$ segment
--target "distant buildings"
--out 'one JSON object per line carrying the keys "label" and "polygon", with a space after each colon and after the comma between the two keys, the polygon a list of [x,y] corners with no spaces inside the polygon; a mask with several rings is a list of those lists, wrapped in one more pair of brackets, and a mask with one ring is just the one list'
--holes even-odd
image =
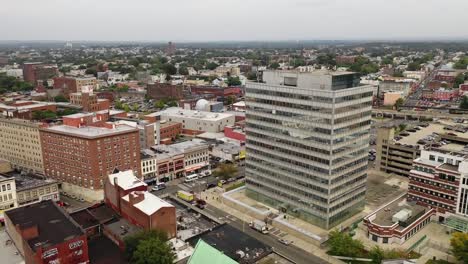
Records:
{"label": "distant buildings", "polygon": [[59,72],[57,66],[55,65],[47,65],[40,62],[32,62],[30,63],[24,63],[23,66],[23,76],[24,80],[31,83],[35,85],[38,84],[38,81],[46,81],[52,78],[57,76]]}
{"label": "distant buildings", "polygon": [[234,125],[235,119],[234,115],[223,113],[216,113],[188,110],[180,108],[175,107],[171,107],[162,111],[150,114],[145,116],[149,118],[157,116],[161,117],[159,120],[165,120],[171,122],[177,122],[182,124],[182,128],[185,133],[214,132],[222,132],[225,126],[230,126]]}
{"label": "distant buildings", "polygon": [[373,88],[369,86],[358,86],[359,80],[355,73],[343,72],[328,72],[318,71],[311,73],[301,73],[289,71],[264,71],[263,76],[263,83],[248,83],[246,89],[246,121],[247,143],[246,177],[247,195],[255,199],[266,203],[321,227],[328,229],[349,218],[363,208],[366,188],[368,150],[372,95]]}
{"label": "distant buildings", "polygon": [[0,118],[0,158],[7,160],[12,164],[14,168],[27,172],[44,173],[43,160],[39,129],[41,123],[18,119]]}
{"label": "distant buildings", "polygon": [[146,183],[150,184],[156,182],[164,182],[183,177],[185,176],[185,171],[184,154],[183,150],[177,149],[170,146],[156,146],[150,149],[146,149],[142,150],[141,155],[141,163],[142,175]]}
{"label": "distant buildings", "polygon": [[56,112],[57,108],[56,103],[47,102],[29,101],[17,101],[8,105],[0,103],[0,112],[6,117],[11,117],[23,119],[29,119],[29,120],[33,119],[33,113],[36,111],[47,111]]}
{"label": "distant buildings", "polygon": [[63,125],[42,128],[40,132],[44,163],[45,175],[62,182],[62,189],[67,192],[75,194],[88,200],[101,200],[103,196],[104,179],[116,169],[123,170],[133,170],[136,174],[140,174],[140,150],[139,133],[137,129],[126,125],[117,125],[107,122],[100,122],[91,114],[77,114],[63,117]]}
{"label": "distant buildings", "polygon": [[183,91],[183,87],[180,85],[174,85],[163,83],[148,83],[147,86],[147,96],[152,99],[158,100],[165,99],[170,99],[179,100],[184,98]]}
{"label": "distant buildings", "polygon": [[171,56],[175,54],[176,50],[176,46],[175,43],[171,42],[168,42],[167,46],[166,47],[165,52],[167,56]]}
{"label": "distant buildings", "polygon": [[110,104],[109,100],[105,99],[99,99],[97,95],[92,92],[79,92],[77,93],[72,93],[68,96],[70,96],[70,103],[73,105],[81,106],[84,112],[95,112],[109,109],[110,108]]}
{"label": "distant buildings", "polygon": [[98,89],[97,79],[94,77],[79,77],[63,76],[54,78],[54,83],[53,87],[56,89],[61,89],[67,98],[71,93],[85,92],[84,93],[95,91]]}
{"label": "distant buildings", "polygon": [[341,55],[343,56],[336,56],[335,60],[338,65],[347,64],[351,64],[355,63],[357,56],[347,56]]}
{"label": "distant buildings", "polygon": [[52,201],[43,201],[43,202],[14,209],[5,212],[5,227],[8,234],[20,253],[24,258],[26,264],[74,263],[89,263],[87,238],[85,232],[61,209]]}
{"label": "distant buildings", "polygon": [[380,82],[378,91],[378,95],[379,97],[383,97],[384,93],[389,92],[401,92],[404,97],[408,96],[409,92],[410,92],[412,87],[416,82],[414,79],[395,77],[384,77],[382,81]]}

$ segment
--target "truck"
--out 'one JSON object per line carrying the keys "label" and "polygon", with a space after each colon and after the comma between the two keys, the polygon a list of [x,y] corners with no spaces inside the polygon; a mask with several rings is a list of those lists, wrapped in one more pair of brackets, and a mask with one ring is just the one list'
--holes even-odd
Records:
{"label": "truck", "polygon": [[255,220],[251,222],[250,221],[249,226],[252,228],[264,234],[268,234],[269,232],[267,224],[263,222],[258,220]]}
{"label": "truck", "polygon": [[180,190],[181,191],[177,191],[177,197],[181,199],[190,203],[195,200],[195,195],[192,193]]}

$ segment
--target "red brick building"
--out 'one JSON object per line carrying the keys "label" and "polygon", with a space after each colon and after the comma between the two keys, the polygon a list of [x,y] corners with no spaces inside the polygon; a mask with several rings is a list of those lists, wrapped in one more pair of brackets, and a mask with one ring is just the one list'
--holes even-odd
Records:
{"label": "red brick building", "polygon": [[92,116],[84,114],[77,114],[64,117],[64,125],[47,127],[40,129],[45,175],[62,182],[62,188],[67,192],[72,193],[89,200],[102,200],[104,183],[106,177],[116,169],[123,170],[132,170],[139,175],[140,171],[140,149],[138,129],[125,125],[117,125],[99,120],[99,116]]}
{"label": "red brick building", "polygon": [[201,95],[206,95],[210,94],[215,96],[218,97],[224,98],[232,95],[233,96],[239,97],[243,96],[243,90],[239,87],[229,87],[207,86],[190,86],[189,89],[192,94]]}
{"label": "red brick building", "polygon": [[169,140],[169,143],[176,139],[176,137],[182,133],[182,124],[177,122],[168,121],[166,122],[161,122],[160,127],[160,140],[166,142]]}
{"label": "red brick building", "polygon": [[356,60],[357,56],[336,56],[336,64],[340,65],[341,64],[352,64],[356,62]]}
{"label": "red brick building", "polygon": [[241,141],[241,142],[245,142],[246,140],[246,135],[244,131],[239,127],[230,126],[226,126],[224,129],[224,135],[228,138],[229,138]]}
{"label": "red brick building", "polygon": [[0,111],[6,116],[8,116],[23,119],[27,119],[29,120],[33,119],[33,113],[36,111],[49,111],[56,112],[57,108],[55,103],[42,102],[30,101],[16,101],[16,102],[8,105],[0,104]]}
{"label": "red brick building", "polygon": [[97,95],[92,93],[72,93],[68,96],[70,96],[70,103],[74,105],[78,105],[82,107],[83,111],[90,112],[95,112],[109,109],[110,107],[110,101],[106,99],[99,99]]}
{"label": "red brick building", "polygon": [[26,264],[42,264],[59,263],[76,264],[89,263],[87,238],[85,232],[61,209],[52,201],[48,201],[50,200],[10,210],[5,213],[5,222],[6,230],[18,250],[24,258]]}
{"label": "red brick building", "polygon": [[405,194],[386,204],[365,217],[364,220],[364,224],[367,228],[367,237],[377,243],[388,244],[402,244],[413,236],[431,221],[431,217],[435,216],[436,210],[431,208],[427,208],[413,203],[405,202]]}
{"label": "red brick building", "polygon": [[79,77],[63,76],[54,78],[54,83],[53,87],[56,89],[61,89],[64,94],[67,98],[71,93],[84,92],[91,92],[97,89],[97,79],[94,77]]}
{"label": "red brick building", "polygon": [[142,181],[136,177],[132,171],[123,171],[108,176],[105,186],[105,201],[117,212],[124,218],[128,220],[132,224],[145,229],[156,229],[166,231],[170,239],[176,236],[176,214],[174,206],[147,191],[147,185]]}
{"label": "red brick building", "polygon": [[51,79],[56,76],[58,75],[59,71],[58,72],[58,67],[55,65],[48,65],[38,62],[34,62],[30,63],[24,63],[23,66],[23,78],[24,80],[33,84],[36,85],[38,80],[46,80]]}
{"label": "red brick building", "polygon": [[184,95],[183,94],[183,87],[179,85],[173,85],[165,83],[149,83],[151,84],[147,84],[147,96],[150,98],[157,100],[163,99],[167,99],[171,98],[177,100],[183,99]]}

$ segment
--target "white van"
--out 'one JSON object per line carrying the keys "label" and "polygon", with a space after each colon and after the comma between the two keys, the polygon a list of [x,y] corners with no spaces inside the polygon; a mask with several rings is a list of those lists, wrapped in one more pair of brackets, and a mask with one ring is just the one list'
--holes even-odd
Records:
{"label": "white van", "polygon": [[185,178],[185,182],[191,182],[197,180],[199,178],[198,174],[190,174],[192,175],[187,175]]}

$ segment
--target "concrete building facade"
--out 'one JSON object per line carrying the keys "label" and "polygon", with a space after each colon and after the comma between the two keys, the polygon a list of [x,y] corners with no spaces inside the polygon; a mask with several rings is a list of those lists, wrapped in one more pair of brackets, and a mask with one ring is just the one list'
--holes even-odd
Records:
{"label": "concrete building facade", "polygon": [[321,227],[329,229],[363,209],[366,189],[368,151],[372,96],[373,86],[358,86],[359,80],[354,73],[342,72],[325,72],[301,73],[289,71],[264,71],[262,83],[247,83],[246,92],[246,126],[247,142],[246,178],[247,195]]}
{"label": "concrete building facade", "polygon": [[39,129],[41,123],[34,122],[27,120],[4,118],[0,118],[0,158],[7,160],[17,169],[29,172],[44,173],[43,160]]}

